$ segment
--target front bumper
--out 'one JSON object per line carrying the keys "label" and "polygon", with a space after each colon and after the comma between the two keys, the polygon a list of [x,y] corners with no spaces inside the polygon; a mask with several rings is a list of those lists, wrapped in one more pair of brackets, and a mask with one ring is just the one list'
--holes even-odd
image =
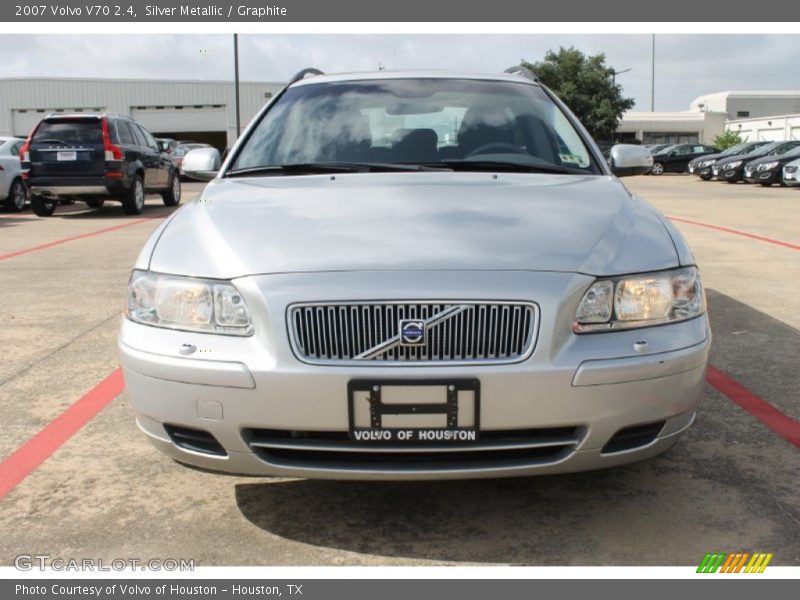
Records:
{"label": "front bumper", "polygon": [[800,185],[800,171],[796,170],[794,171],[788,172],[784,169],[782,176],[782,181],[785,185],[790,186],[796,186]]}
{"label": "front bumper", "polygon": [[[173,331],[123,321],[119,344],[126,384],[139,426],[159,449],[181,462],[217,471],[249,475],[352,479],[429,479],[513,476],[576,471],[614,466],[647,458],[671,447],[693,420],[702,390],[711,337],[706,316],[677,324],[640,330],[577,336],[568,329],[577,303],[592,277],[557,273],[470,273],[388,274],[342,273],[249,277],[236,282],[258,324],[255,336],[242,338]],[[430,297],[422,290],[447,289],[450,298],[536,300],[543,315],[533,356],[516,364],[484,366],[389,366],[371,363],[361,367],[318,366],[301,363],[292,353],[285,326],[286,307],[293,302],[337,298],[337,288],[349,299]],[[453,446],[447,459],[411,460],[408,446],[370,456],[348,440],[348,382],[353,379],[452,379],[477,377],[481,387],[480,426],[485,435],[513,431],[545,431],[536,443],[553,451],[504,454],[502,444],[489,447]],[[224,455],[209,454],[177,444],[171,426],[209,432],[224,450]],[[613,452],[602,450],[621,429],[658,422],[653,438],[636,447]],[[284,444],[279,452],[263,439],[264,431],[273,436],[312,432],[314,439]],[[181,344],[193,344],[198,350],[190,359],[179,354]],[[647,343],[645,353],[632,349],[639,342]]]}
{"label": "front bumper", "polygon": [[729,168],[715,166],[713,169],[714,176],[721,181],[730,181],[734,182],[743,180],[744,170],[742,166],[733,169]]}
{"label": "front bumper", "polygon": [[781,182],[781,171],[779,170],[762,171],[745,169],[745,180],[749,183],[764,183],[775,184]]}

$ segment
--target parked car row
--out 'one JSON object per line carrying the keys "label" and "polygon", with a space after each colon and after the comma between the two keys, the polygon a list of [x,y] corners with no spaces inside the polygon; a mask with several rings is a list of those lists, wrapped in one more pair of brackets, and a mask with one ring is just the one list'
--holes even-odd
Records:
{"label": "parked car row", "polygon": [[[770,186],[776,184],[797,185],[797,167],[800,162],[800,140],[774,142],[753,142],[741,144],[733,147],[720,154],[698,157],[689,163],[688,171],[705,180],[715,179],[732,183],[744,182]],[[790,178],[786,178],[786,168],[790,166],[794,167],[788,171]]]}

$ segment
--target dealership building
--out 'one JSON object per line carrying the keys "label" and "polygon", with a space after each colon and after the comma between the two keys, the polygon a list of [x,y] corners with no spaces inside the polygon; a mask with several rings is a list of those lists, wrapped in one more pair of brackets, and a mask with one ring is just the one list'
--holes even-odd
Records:
{"label": "dealership building", "polygon": [[688,111],[659,112],[627,111],[617,131],[617,140],[631,142],[636,140],[645,144],[672,143],[712,143],[715,137],[727,130],[738,131],[745,140],[756,141],[766,140],[770,141],[800,139],[800,90],[778,90],[774,91],[728,91],[709,94],[693,99]]}
{"label": "dealership building", "polygon": [[[0,134],[26,137],[37,123],[48,113],[65,113],[105,111],[132,117],[158,137],[168,137],[209,143],[221,149],[236,139],[235,89],[232,81],[182,81],[113,79],[36,78],[0,78]],[[240,87],[240,120],[243,128],[272,96],[286,84],[278,82],[241,82]]]}

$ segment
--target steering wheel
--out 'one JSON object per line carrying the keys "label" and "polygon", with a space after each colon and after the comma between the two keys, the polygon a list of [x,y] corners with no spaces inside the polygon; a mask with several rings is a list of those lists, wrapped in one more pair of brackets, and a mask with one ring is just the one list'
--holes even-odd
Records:
{"label": "steering wheel", "polygon": [[482,145],[470,151],[465,157],[466,158],[476,155],[490,153],[486,150],[495,149],[501,151],[511,151],[515,154],[525,154],[524,150],[513,144],[504,142],[491,142]]}

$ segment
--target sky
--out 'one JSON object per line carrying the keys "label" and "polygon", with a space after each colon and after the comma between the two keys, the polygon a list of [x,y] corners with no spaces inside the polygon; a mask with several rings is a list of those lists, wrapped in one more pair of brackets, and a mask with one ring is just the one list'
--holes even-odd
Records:
{"label": "sky", "polygon": [[[240,77],[247,81],[284,81],[301,68],[313,66],[327,72],[385,69],[452,69],[496,73],[524,59],[533,62],[542,59],[547,50],[573,46],[588,54],[606,53],[607,64],[617,70],[632,69],[616,78],[626,95],[636,100],[635,110],[649,110],[651,102],[651,36],[630,34],[488,35],[443,34],[439,35],[276,35],[262,35],[240,35]],[[25,35],[0,35],[0,77],[33,77],[40,76],[228,80],[233,78],[233,47],[231,35],[94,35]],[[693,98],[718,91],[753,89],[800,89],[800,35],[738,35],[716,34],[676,35],[656,35],[655,70],[655,110],[660,111],[687,110]]]}

